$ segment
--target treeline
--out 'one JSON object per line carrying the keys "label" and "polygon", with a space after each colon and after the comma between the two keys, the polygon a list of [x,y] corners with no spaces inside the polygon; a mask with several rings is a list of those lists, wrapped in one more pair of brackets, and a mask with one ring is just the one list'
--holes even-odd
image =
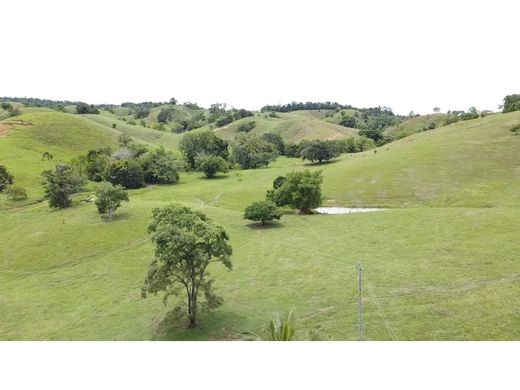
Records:
{"label": "treeline", "polygon": [[267,112],[271,111],[276,112],[289,112],[301,110],[317,110],[324,109],[328,110],[345,109],[350,109],[354,107],[347,105],[342,105],[336,102],[304,102],[306,103],[298,102],[293,102],[288,104],[282,105],[267,105],[261,108],[261,112]]}

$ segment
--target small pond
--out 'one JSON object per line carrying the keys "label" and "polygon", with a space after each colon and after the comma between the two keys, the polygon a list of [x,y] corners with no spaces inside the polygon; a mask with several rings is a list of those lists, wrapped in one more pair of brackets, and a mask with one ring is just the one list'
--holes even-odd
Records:
{"label": "small pond", "polygon": [[384,210],[383,208],[354,208],[334,207],[320,207],[314,210],[320,214],[347,214],[365,212],[372,212]]}

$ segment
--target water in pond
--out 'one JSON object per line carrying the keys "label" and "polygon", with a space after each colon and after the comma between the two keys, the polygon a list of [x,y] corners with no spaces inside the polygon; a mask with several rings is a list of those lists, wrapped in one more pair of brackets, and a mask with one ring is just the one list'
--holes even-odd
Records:
{"label": "water in pond", "polygon": [[347,214],[363,212],[372,212],[384,210],[385,209],[379,208],[354,208],[334,207],[321,207],[314,210],[320,214]]}

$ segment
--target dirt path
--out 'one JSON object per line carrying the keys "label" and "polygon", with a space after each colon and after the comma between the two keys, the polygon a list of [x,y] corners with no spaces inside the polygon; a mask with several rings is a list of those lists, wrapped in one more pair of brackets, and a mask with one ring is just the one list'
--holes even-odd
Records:
{"label": "dirt path", "polygon": [[8,130],[11,126],[11,125],[4,123],[0,123],[0,138],[5,137],[7,134]]}

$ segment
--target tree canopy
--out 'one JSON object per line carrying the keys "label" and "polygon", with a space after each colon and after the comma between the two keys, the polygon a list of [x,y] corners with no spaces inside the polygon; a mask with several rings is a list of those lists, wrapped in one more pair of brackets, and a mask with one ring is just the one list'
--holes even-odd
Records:
{"label": "tree canopy", "polygon": [[199,308],[213,309],[223,302],[222,298],[216,296],[213,290],[213,280],[207,268],[210,263],[222,263],[227,269],[232,270],[231,255],[233,250],[228,243],[229,236],[221,226],[217,225],[203,213],[178,204],[174,204],[161,208],[153,209],[153,218],[148,230],[156,246],[155,253],[155,258],[151,264],[142,289],[143,298],[150,294],[164,293],[163,301],[165,304],[170,296],[185,297],[184,305],[186,305],[190,328],[196,328]]}
{"label": "tree canopy", "polygon": [[244,218],[255,221],[260,221],[264,226],[266,222],[276,219],[277,220],[281,219],[282,214],[273,202],[268,200],[263,201],[259,201],[253,203],[245,209]]}
{"label": "tree canopy", "polygon": [[8,172],[5,166],[1,165],[0,166],[0,192],[2,192],[5,188],[13,183],[14,179],[12,175]]}
{"label": "tree canopy", "polygon": [[313,141],[308,141],[302,145],[301,152],[301,156],[304,160],[308,160],[312,162],[317,161],[321,164],[323,161],[328,161],[340,155],[339,149],[335,146],[337,145],[331,141],[315,140]]}
{"label": "tree canopy", "polygon": [[71,165],[60,163],[56,164],[55,171],[47,170],[42,173],[43,183],[45,194],[49,201],[49,206],[52,208],[65,208],[71,205],[70,195],[79,192],[83,189],[84,182]]}
{"label": "tree canopy", "polygon": [[107,214],[108,212],[109,219],[112,219],[114,213],[121,205],[122,201],[129,201],[128,194],[120,184],[115,186],[108,182],[103,182],[96,192],[96,199],[95,203],[100,214]]}
{"label": "tree canopy", "polygon": [[288,174],[285,181],[277,188],[268,191],[267,198],[272,201],[278,206],[283,206],[287,205],[299,209],[301,214],[311,214],[313,208],[319,207],[322,203],[321,190],[321,186],[323,179],[321,171],[315,171],[306,170],[302,171],[293,171]]}
{"label": "tree canopy", "polygon": [[197,157],[200,155],[210,155],[219,156],[226,160],[229,155],[227,142],[219,138],[211,131],[202,131],[204,132],[188,133],[184,135],[179,144],[179,148],[183,153],[185,157],[187,168],[194,170],[198,169],[197,162]]}

